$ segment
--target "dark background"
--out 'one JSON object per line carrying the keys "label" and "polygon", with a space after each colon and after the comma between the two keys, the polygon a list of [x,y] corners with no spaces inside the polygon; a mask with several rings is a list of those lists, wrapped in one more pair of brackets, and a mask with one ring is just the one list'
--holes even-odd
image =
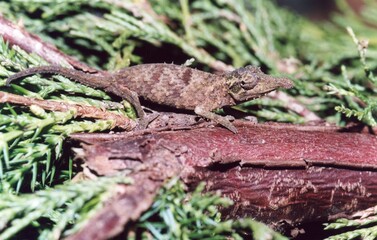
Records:
{"label": "dark background", "polygon": [[[320,20],[328,18],[332,11],[336,11],[335,7],[334,0],[277,0],[278,4],[282,6],[286,7],[298,13],[306,16],[314,20]],[[357,12],[363,4],[363,0],[346,0]]]}

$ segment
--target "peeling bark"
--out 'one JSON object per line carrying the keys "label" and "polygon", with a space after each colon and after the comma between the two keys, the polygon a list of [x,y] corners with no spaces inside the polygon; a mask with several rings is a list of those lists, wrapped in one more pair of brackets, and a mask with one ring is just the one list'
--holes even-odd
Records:
{"label": "peeling bark", "polygon": [[300,126],[281,124],[256,124],[237,122],[239,134],[233,134],[225,129],[219,127],[159,132],[147,134],[100,135],[76,134],[72,138],[83,142],[86,164],[98,173],[104,175],[132,168],[136,168],[145,163],[159,158],[154,149],[164,148],[172,154],[162,161],[172,161],[181,165],[180,176],[184,182],[193,187],[201,181],[205,181],[207,191],[219,191],[224,195],[234,200],[235,204],[230,208],[223,210],[227,217],[239,217],[250,216],[278,228],[286,224],[295,225],[315,221],[349,216],[356,211],[376,205],[377,195],[377,139],[373,134],[349,132],[334,127]]}
{"label": "peeling bark", "polygon": [[[174,161],[175,157],[174,153],[162,146],[155,145],[152,151],[144,151],[145,155],[134,154],[132,150],[120,158],[128,158],[137,161],[149,160],[139,164],[138,167],[134,167],[134,172],[127,176],[133,179],[134,183],[130,185],[119,185],[118,195],[108,200],[105,206],[93,217],[89,221],[80,231],[68,237],[67,240],[93,240],[108,239],[115,236],[123,231],[124,226],[131,221],[136,221],[141,215],[145,211],[151,206],[157,193],[167,179],[178,175],[182,167],[178,162]],[[105,152],[101,152],[102,156]],[[99,161],[97,164],[101,164]],[[101,170],[99,167],[97,170]]]}
{"label": "peeling bark", "polygon": [[[372,134],[348,132],[334,127],[300,126],[278,124],[274,125],[262,124],[256,125],[238,122],[239,134],[233,134],[222,128],[199,128],[174,131],[157,132],[153,130],[123,134],[92,134],[74,135],[72,138],[83,143],[84,159],[88,167],[100,175],[109,175],[125,170],[133,169],[134,185],[120,185],[120,193],[109,201],[102,211],[96,214],[81,231],[70,237],[70,239],[106,239],[119,233],[127,222],[137,219],[151,204],[156,193],[166,179],[178,175],[190,186],[194,187],[201,181],[207,182],[207,191],[218,191],[234,200],[234,207],[223,210],[227,217],[250,216],[278,227],[284,222],[294,225],[301,223],[350,215],[354,212],[375,205],[376,200],[377,138]],[[98,71],[66,55],[51,45],[44,42],[38,37],[27,32],[23,27],[12,23],[0,16],[0,35],[12,45],[18,45],[25,51],[37,54],[52,64],[70,65],[86,72]],[[295,110],[307,119],[317,118],[301,106],[294,106]],[[211,66],[215,69],[229,69],[222,62],[214,62]],[[175,128],[166,125],[165,129]]]}
{"label": "peeling bark", "polygon": [[377,189],[376,172],[372,171],[355,170],[313,166],[305,169],[269,169],[250,167],[242,167],[236,166],[225,170],[218,170],[198,169],[190,178],[190,182],[207,181],[207,191],[220,191],[225,196],[233,200],[235,204],[230,209],[224,209],[224,214],[227,218],[252,217],[279,228],[288,224],[288,226],[317,221],[326,221],[342,217],[350,217],[355,211],[376,205]]}

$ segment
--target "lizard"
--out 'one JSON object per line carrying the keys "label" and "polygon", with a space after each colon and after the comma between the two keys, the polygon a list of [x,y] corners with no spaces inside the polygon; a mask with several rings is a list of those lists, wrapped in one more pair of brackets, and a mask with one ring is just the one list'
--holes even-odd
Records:
{"label": "lizard", "polygon": [[209,73],[185,66],[162,63],[155,64],[142,64],[124,68],[114,72],[110,72],[104,71],[98,74],[92,74],[55,65],[34,67],[26,69],[11,76],[5,81],[8,86],[15,80],[36,74],[56,74],[64,76],[85,85],[96,88],[100,88],[107,92],[120,96],[130,102],[134,107],[140,119],[144,119],[144,113],[139,101],[139,97],[158,104],[165,105],[179,109],[192,110],[198,115],[215,122],[225,127],[234,133],[238,133],[236,127],[225,117],[216,114],[212,111],[228,106],[233,106],[239,103],[260,97],[280,87],[285,88],[290,88],[294,86],[290,79],[283,77],[276,77],[265,74],[261,71],[259,67],[251,66],[242,67],[232,71],[219,74]]}

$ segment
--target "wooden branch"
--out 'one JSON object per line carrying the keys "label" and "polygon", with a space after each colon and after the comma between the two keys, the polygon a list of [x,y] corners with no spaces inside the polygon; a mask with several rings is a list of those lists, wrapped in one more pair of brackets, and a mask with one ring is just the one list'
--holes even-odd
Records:
{"label": "wooden branch", "polygon": [[[120,186],[122,192],[115,197],[94,217],[84,229],[70,239],[89,239],[102,231],[97,239],[105,239],[116,235],[128,221],[137,219],[143,211],[149,207],[158,189],[165,179],[178,174],[184,182],[193,188],[201,181],[207,182],[207,191],[218,191],[234,200],[236,204],[231,208],[222,210],[230,217],[251,216],[277,227],[283,226],[284,222],[292,225],[342,216],[349,216],[356,211],[372,206],[376,203],[377,140],[374,135],[362,133],[340,132],[336,128],[262,124],[254,125],[250,123],[238,122],[239,134],[234,134],[225,129],[218,127],[159,132],[153,130],[117,135],[75,135],[71,138],[83,142],[85,163],[99,175],[108,175],[127,169],[134,169],[135,184],[130,186]],[[13,24],[0,16],[0,33],[6,41],[13,45],[17,45],[28,52],[36,53],[52,64],[67,64],[87,72],[97,71],[61,52],[53,46],[44,42],[39,38],[27,32],[23,27]],[[57,104],[50,101],[43,101],[0,93],[4,101],[28,106],[32,103],[49,110],[70,109],[72,105]],[[295,110],[307,119],[318,118],[298,103]],[[218,60],[212,64],[212,68],[222,70],[230,68]],[[75,106],[82,116],[86,116],[88,107]],[[276,95],[280,100],[285,96]]]}
{"label": "wooden branch", "polygon": [[[164,182],[169,178],[179,175],[182,166],[179,162],[175,161],[175,153],[161,145],[157,145],[152,151],[144,151],[146,162],[134,165],[134,172],[128,176],[134,179],[133,185],[122,185],[118,186],[120,189],[115,197],[109,200],[102,210],[101,210],[93,217],[89,221],[79,232],[72,235],[67,239],[71,240],[92,240],[109,239],[123,231],[124,225],[131,221],[135,221],[140,217],[142,213],[150,207],[154,200],[154,198]],[[98,158],[94,159],[97,166],[103,166],[98,168],[99,171],[110,170],[112,166],[106,166],[106,161],[101,160],[102,156],[110,154],[102,151]],[[142,160],[135,151],[136,155],[131,154],[123,157],[129,157]],[[118,156],[121,158],[124,156]],[[91,151],[91,149],[86,150]]]}
{"label": "wooden branch", "polygon": [[208,128],[198,128],[189,130],[162,132],[141,135],[125,134],[121,136],[76,134],[71,137],[84,143],[85,163],[99,174],[107,175],[124,169],[135,168],[151,160],[155,161],[160,157],[153,152],[161,148],[167,149],[173,154],[168,158],[163,159],[164,162],[169,161],[180,163],[182,167],[180,176],[189,186],[194,187],[201,181],[205,181],[207,191],[220,191],[223,195],[231,198],[236,203],[231,208],[223,210],[227,217],[235,217],[250,216],[274,226],[278,228],[286,224],[295,225],[312,221],[327,220],[340,216],[346,217],[359,210],[374,206],[377,201],[377,140],[374,135],[364,133],[342,132],[337,128],[309,126],[298,127],[293,125],[279,124],[256,124],[237,122],[239,133],[234,134],[220,127]]}
{"label": "wooden branch", "polygon": [[124,225],[131,221],[136,221],[141,215],[145,211],[152,205],[155,197],[165,180],[179,173],[181,167],[176,163],[170,160],[165,164],[160,163],[165,159],[168,160],[172,157],[170,152],[165,149],[160,149],[157,151],[161,157],[159,161],[150,161],[141,168],[128,176],[134,179],[134,183],[131,185],[118,185],[118,194],[108,201],[106,205],[93,217],[89,221],[80,231],[69,236],[66,240],[91,240],[110,239],[123,231]]}
{"label": "wooden branch", "polygon": [[100,109],[96,107],[78,104],[68,103],[56,101],[48,100],[42,100],[18,95],[10,93],[2,92],[0,90],[0,103],[9,103],[26,106],[30,106],[35,105],[40,107],[46,110],[53,111],[68,112],[66,111],[74,110],[76,115],[84,118],[88,118],[108,120],[114,121],[113,127],[118,127],[128,131],[133,130],[136,126],[136,122],[124,116]]}
{"label": "wooden branch", "polygon": [[0,34],[3,38],[7,42],[12,45],[18,45],[22,49],[30,53],[34,53],[38,55],[53,65],[69,65],[81,70],[85,72],[89,72],[94,73],[99,71],[93,68],[92,68],[68,55],[65,54],[59,50],[54,46],[41,40],[39,37],[28,32],[24,29],[21,23],[18,25],[14,24],[6,19],[0,14]]}

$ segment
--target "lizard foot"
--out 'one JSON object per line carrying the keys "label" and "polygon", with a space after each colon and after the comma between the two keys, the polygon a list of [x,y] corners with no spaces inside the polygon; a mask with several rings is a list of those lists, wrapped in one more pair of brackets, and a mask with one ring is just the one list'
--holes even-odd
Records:
{"label": "lizard foot", "polygon": [[237,133],[237,128],[231,123],[227,117],[223,117],[216,114],[210,111],[206,110],[202,107],[200,106],[196,106],[194,112],[199,115],[215,122],[223,126],[229,130],[234,133]]}
{"label": "lizard foot", "polygon": [[145,115],[145,117],[141,119],[141,117],[138,121],[138,124],[136,128],[136,130],[142,130],[148,128],[151,123],[161,115],[158,113],[151,113],[153,114],[149,114]]}

